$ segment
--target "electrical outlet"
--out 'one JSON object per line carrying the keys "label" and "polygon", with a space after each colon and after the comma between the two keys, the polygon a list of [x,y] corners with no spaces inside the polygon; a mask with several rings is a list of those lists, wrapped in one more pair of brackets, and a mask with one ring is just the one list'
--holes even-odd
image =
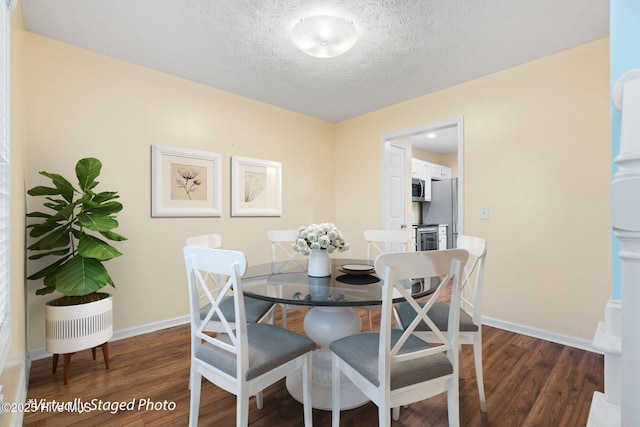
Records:
{"label": "electrical outlet", "polygon": [[483,220],[488,220],[489,218],[489,208],[487,207],[484,207],[480,208],[480,219]]}

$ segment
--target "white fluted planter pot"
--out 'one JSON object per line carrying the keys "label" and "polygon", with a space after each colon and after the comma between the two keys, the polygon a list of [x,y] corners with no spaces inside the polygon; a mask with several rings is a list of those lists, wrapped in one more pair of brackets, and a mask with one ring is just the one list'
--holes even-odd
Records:
{"label": "white fluted planter pot", "polygon": [[112,297],[110,296],[101,300],[70,306],[51,306],[48,302],[45,306],[46,338],[46,351],[55,354],[64,354],[71,353],[100,346],[111,339],[113,332]]}

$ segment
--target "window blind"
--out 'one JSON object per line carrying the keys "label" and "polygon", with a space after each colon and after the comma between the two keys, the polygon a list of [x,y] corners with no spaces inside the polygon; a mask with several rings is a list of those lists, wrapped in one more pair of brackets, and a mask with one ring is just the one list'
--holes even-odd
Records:
{"label": "window blind", "polygon": [[9,101],[9,77],[10,67],[9,54],[10,10],[7,2],[3,0],[0,4],[0,372],[2,372],[10,341],[11,328],[10,261],[10,220],[9,216],[10,210],[10,202],[9,191],[10,187],[9,136]]}

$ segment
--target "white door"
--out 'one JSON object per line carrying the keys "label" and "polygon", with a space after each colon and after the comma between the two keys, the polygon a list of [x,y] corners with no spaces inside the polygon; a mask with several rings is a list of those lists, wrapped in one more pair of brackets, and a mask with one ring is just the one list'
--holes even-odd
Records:
{"label": "white door", "polygon": [[382,224],[383,229],[399,230],[407,227],[408,192],[409,182],[406,176],[407,147],[401,142],[391,141],[384,141],[382,176],[383,183],[382,200],[382,209],[383,213]]}

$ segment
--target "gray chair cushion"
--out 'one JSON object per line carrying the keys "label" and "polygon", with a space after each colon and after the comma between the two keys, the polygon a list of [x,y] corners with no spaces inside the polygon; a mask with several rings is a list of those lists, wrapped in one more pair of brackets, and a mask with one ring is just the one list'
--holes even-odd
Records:
{"label": "gray chair cushion", "polygon": [[[245,296],[244,296],[245,311],[246,321],[248,324],[253,323],[257,323],[271,308],[275,304],[271,302]],[[227,297],[220,303],[220,308],[228,322],[235,322],[234,302],[233,297]],[[211,304],[207,304],[200,309],[201,320],[205,318],[211,308]],[[211,320],[216,321],[220,320],[217,314],[214,314]]]}
{"label": "gray chair cushion", "polygon": [[[301,335],[271,324],[258,323],[247,325],[247,334],[249,350],[249,368],[244,380],[250,380],[274,368],[310,351],[315,349],[315,343],[309,339]],[[205,342],[197,349],[195,357],[215,367],[236,378],[237,363],[235,354],[219,348],[209,343]],[[216,339],[230,343],[229,335],[219,334]]]}
{"label": "gray chair cushion", "polygon": [[[330,345],[330,349],[374,385],[379,386],[378,371],[379,337],[379,332],[371,332],[353,335],[333,341]],[[442,352],[428,357],[392,364],[390,374],[390,389],[394,390],[452,373],[453,371],[451,364]],[[427,343],[412,334],[400,350],[400,354],[408,352],[432,347]],[[391,330],[392,346],[396,343],[402,334],[401,330]]]}
{"label": "gray chair cushion", "polygon": [[[448,331],[448,317],[450,304],[446,302],[436,302],[428,312],[428,315],[437,327],[442,331]],[[402,325],[409,325],[416,316],[416,312],[408,303],[404,302],[397,305],[396,309]],[[460,312],[460,331],[465,332],[474,332],[478,331],[478,326],[474,324],[471,317],[468,313],[461,309]],[[432,329],[422,320],[414,331],[429,331]],[[423,307],[425,303],[418,303]]]}

